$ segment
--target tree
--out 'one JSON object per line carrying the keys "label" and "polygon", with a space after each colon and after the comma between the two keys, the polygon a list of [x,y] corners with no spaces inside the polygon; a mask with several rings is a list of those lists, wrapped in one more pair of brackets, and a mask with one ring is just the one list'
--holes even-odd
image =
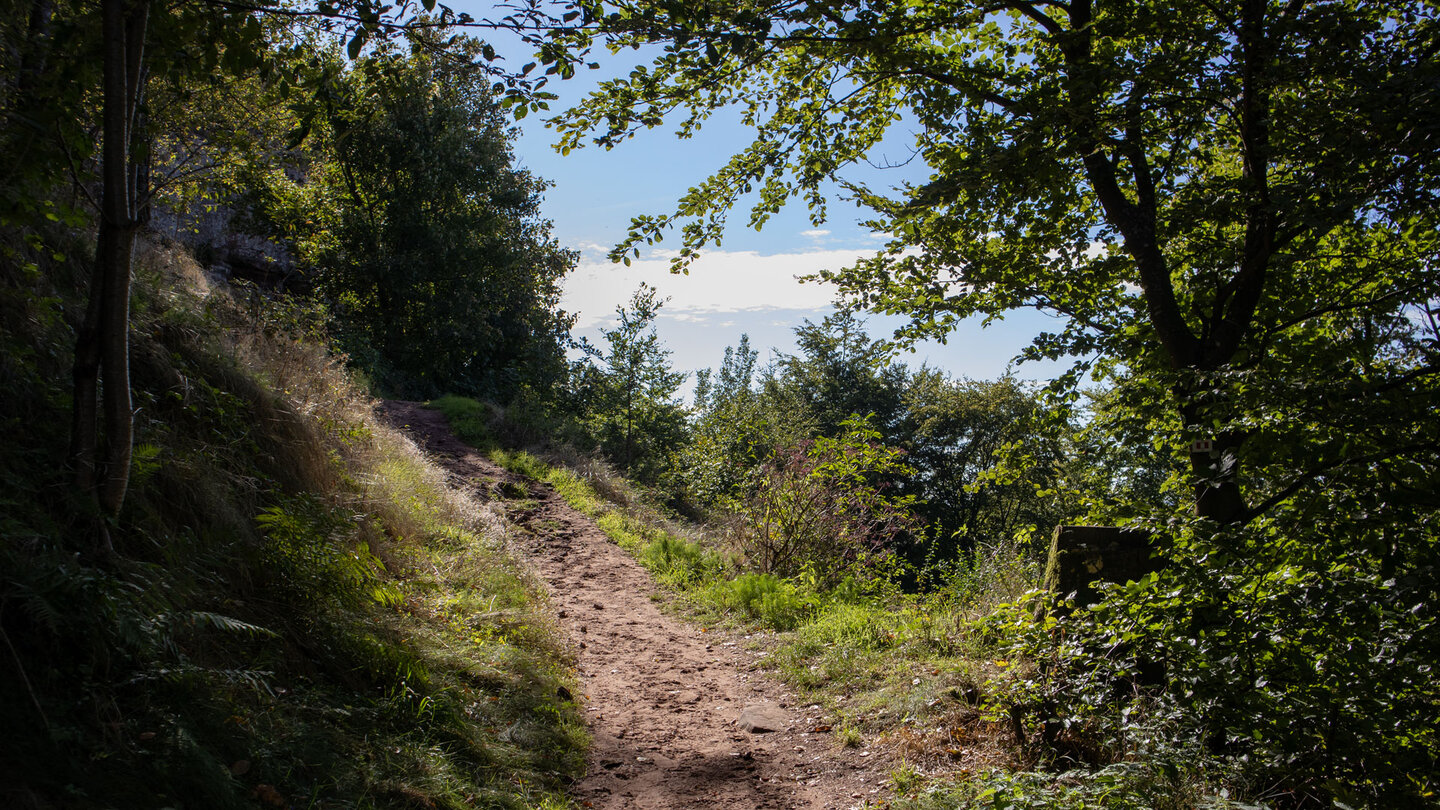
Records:
{"label": "tree", "polygon": [[[100,217],[86,312],[77,330],[70,457],[77,485],[105,520],[118,516],[128,488],[133,426],[128,360],[130,260],[137,231],[145,224],[152,195],[148,87],[157,81],[174,85],[220,73],[263,75],[290,89],[295,81],[283,73],[269,73],[267,23],[272,33],[299,19],[316,31],[346,35],[352,59],[367,46],[407,30],[437,29],[471,20],[442,6],[430,16],[409,0],[391,6],[369,0],[343,0],[310,7],[265,2],[234,5],[187,2],[157,5],[147,0],[105,0],[93,6],[57,0],[5,4],[3,79],[0,95],[6,127],[3,139],[5,215],[62,217],[36,198],[68,173],[76,191]],[[498,55],[482,46],[478,61],[493,75],[510,102],[525,110],[540,108],[551,95],[539,90],[535,81],[494,68]],[[427,12],[436,8],[432,0],[420,0]]]}
{"label": "tree", "polygon": [[882,436],[864,416],[844,420],[836,437],[820,436],[792,447],[778,448],[755,474],[753,492],[741,509],[740,546],[750,564],[761,572],[790,578],[808,571],[822,588],[832,588],[849,575],[866,575],[864,568],[893,552],[893,544],[917,528],[913,515],[914,496],[892,493],[889,481],[910,473],[902,451],[883,444]]}
{"label": "tree", "polygon": [[[935,171],[930,181],[890,199],[855,183],[848,190],[876,212],[875,229],[896,235],[889,250],[830,277],[854,305],[912,317],[901,338],[944,337],[958,318],[1031,306],[1065,316],[1063,331],[1037,336],[1031,356],[1082,358],[1069,383],[1087,369],[1145,389],[1150,406],[1170,408],[1164,440],[1189,457],[1196,513],[1221,523],[1249,520],[1340,466],[1427,454],[1423,443],[1367,434],[1367,442],[1315,458],[1302,418],[1285,428],[1262,419],[1313,381],[1358,368],[1342,397],[1350,406],[1381,395],[1398,413],[1413,414],[1416,401],[1434,402],[1439,374],[1434,337],[1412,316],[1435,308],[1437,238],[1437,20],[1434,6],[1426,2],[1336,4],[1253,0],[1228,7],[1085,2],[747,4],[627,2],[577,5],[587,25],[570,29],[567,54],[550,45],[547,58],[576,62],[599,40],[613,47],[666,42],[652,67],[606,83],[586,101],[557,118],[564,150],[592,141],[608,148],[676,113],[681,134],[693,130],[716,108],[735,104],[756,133],[753,143],[683,198],[674,215],[638,217],[616,257],[678,225],[684,234],[680,265],[718,238],[728,210],[750,192],[759,192],[750,220],[757,224],[797,195],[824,217],[823,184],[866,156],[893,127],[915,127],[915,150]],[[1287,384],[1261,393],[1245,383],[1258,373],[1285,376]],[[1424,346],[1403,363],[1393,358],[1399,344]]]}
{"label": "tree", "polygon": [[908,372],[903,365],[889,363],[888,350],[866,333],[863,322],[848,311],[840,311],[827,316],[817,325],[807,320],[794,330],[799,353],[780,357],[775,370],[764,382],[767,398],[786,400],[785,406],[809,416],[816,435],[839,436],[847,419],[871,415],[875,427],[888,436],[893,434],[903,409],[902,398]]}
{"label": "tree", "polygon": [[1024,532],[1043,533],[1080,512],[1070,493],[1060,492],[1059,483],[1073,465],[1066,458],[1067,422],[1048,418],[1040,393],[1008,376],[994,381],[956,380],[934,369],[923,368],[910,376],[904,390],[904,418],[893,440],[906,450],[915,474],[904,482],[905,490],[917,496],[916,513],[934,526],[934,537],[926,553],[932,561],[945,562],[981,544],[996,545]]}
{"label": "tree", "polygon": [[[98,196],[90,199],[98,214],[96,249],[85,316],[78,329],[73,374],[72,438],[70,454],[78,489],[93,496],[103,516],[117,517],[128,488],[133,439],[133,420],[129,370],[129,313],[132,257],[135,237],[149,220],[152,163],[147,90],[153,74],[173,83],[190,71],[214,67],[223,53],[228,69],[243,70],[259,65],[262,37],[258,19],[248,11],[199,9],[187,6],[162,10],[153,18],[150,0],[102,0],[98,28],[86,29],[83,9],[65,9],[80,18],[63,20],[63,26],[81,29],[75,39],[88,45],[97,38],[100,59]],[[32,9],[32,32],[43,40],[33,44],[28,94],[33,95],[47,66],[61,54],[46,53],[55,11],[55,4],[39,2]],[[22,104],[50,105],[54,108],[84,108],[84,95],[51,83],[48,97],[18,98]],[[197,51],[162,47],[191,38],[205,44]],[[70,159],[72,134],[61,129],[62,152]]]}
{"label": "tree", "polygon": [[[151,161],[146,96],[152,73],[172,80],[230,52],[229,65],[239,68],[258,64],[259,23],[248,11],[208,10],[185,7],[164,10],[152,20],[150,0],[102,0],[98,28],[92,30],[101,51],[99,197],[92,201],[99,214],[96,252],[84,320],[78,329],[74,370],[71,457],[78,489],[92,495],[103,515],[114,518],[120,511],[128,487],[133,438],[133,419],[129,372],[129,324],[130,266],[135,237],[149,219]],[[83,106],[83,96],[51,85],[52,97],[29,99],[30,103]],[[33,10],[34,31],[48,34],[55,6],[39,2]],[[151,48],[155,39],[165,43],[189,37],[206,44],[197,52]],[[36,55],[36,73],[43,73],[49,60]],[[84,10],[66,9],[82,18],[64,21],[70,27],[83,20]]]}
{"label": "tree", "polygon": [[633,295],[628,307],[616,307],[619,324],[602,332],[608,346],[603,370],[583,361],[576,374],[590,432],[606,455],[627,473],[653,484],[668,467],[670,453],[679,448],[685,435],[684,410],[675,396],[687,375],[670,369],[669,352],[662,344],[653,323],[664,303],[655,288],[642,283]]}
{"label": "tree", "polygon": [[[1109,386],[1103,425],[1158,452],[1134,463],[1182,471],[1161,486],[1160,504],[1095,503],[1094,520],[1125,518],[1150,528],[1172,563],[1156,580],[1118,591],[1113,613],[1078,621],[1056,637],[1099,660],[1120,640],[1167,663],[1178,714],[1217,750],[1235,752],[1300,793],[1372,807],[1433,804],[1431,788],[1410,775],[1434,772],[1440,753],[1434,727],[1433,662],[1440,639],[1431,611],[1440,556],[1440,419],[1440,58],[1440,9],[1432,2],[1245,0],[1232,4],[1096,0],[900,3],[845,2],[750,4],[627,1],[577,4],[581,22],[544,55],[574,65],[597,42],[616,48],[664,43],[653,64],[609,83],[558,120],[562,150],[592,142],[608,148],[673,116],[686,135],[721,107],[738,106],[755,140],[682,198],[672,215],[637,217],[616,258],[678,226],[683,237],[677,268],[720,237],[729,210],[754,193],[753,225],[800,197],[821,220],[831,180],[875,214],[870,226],[895,238],[883,253],[827,275],[851,306],[909,317],[897,339],[945,338],[959,319],[1033,307],[1062,316],[1063,328],[1037,336],[1025,356],[1074,359],[1051,388],[1056,403],[1078,402],[1087,371]],[[867,158],[888,132],[909,130],[932,176],[889,195],[845,179],[845,169]],[[1353,683],[1384,684],[1358,696]]]}
{"label": "tree", "polygon": [[564,373],[563,343],[573,319],[559,310],[559,279],[574,266],[575,254],[557,246],[538,210],[545,183],[513,165],[509,131],[480,60],[484,45],[461,37],[441,43],[431,31],[410,32],[408,48],[385,42],[347,64],[335,53],[305,49],[297,61],[316,65],[321,92],[294,97],[297,125],[305,134],[305,182],[297,182],[280,166],[263,172],[256,201],[264,225],[275,235],[290,238],[301,260],[316,270],[317,290],[330,306],[340,344],[385,390],[412,398],[432,397],[447,391],[504,400],[524,384],[548,391]]}
{"label": "tree", "polygon": [[778,441],[772,413],[764,407],[756,383],[758,351],[751,347],[748,334],[742,334],[737,346],[726,348],[719,371],[705,369],[698,372],[689,440],[680,450],[675,472],[683,487],[686,500],[697,506],[734,503],[744,492],[750,471]]}

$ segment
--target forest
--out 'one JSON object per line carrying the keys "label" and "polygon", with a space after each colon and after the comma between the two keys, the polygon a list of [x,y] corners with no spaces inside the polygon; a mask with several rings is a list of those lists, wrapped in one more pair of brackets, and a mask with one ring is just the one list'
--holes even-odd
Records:
{"label": "forest", "polygon": [[[815,727],[843,755],[884,757],[886,791],[857,808],[1440,808],[1440,159],[1440,7],[1426,0],[862,2],[518,0],[479,10],[405,1],[0,0],[0,724],[0,805],[24,808],[572,808],[600,740],[570,619],[525,556],[545,534],[537,492],[552,492],[648,571],[666,608],[696,629],[748,640],[763,672],[829,718]],[[757,228],[792,206],[820,224],[855,202],[886,243],[854,264],[820,274],[839,296],[833,313],[794,328],[795,349],[765,351],[740,333],[698,374],[675,368],[659,326],[665,296],[641,284],[594,343],[576,337],[561,292],[580,255],[556,239],[542,209],[548,182],[518,165],[516,126],[549,125],[560,151],[623,149],[643,129],[690,137],[720,113],[739,114],[751,139],[665,211],[638,211],[610,259],[628,264],[669,237],[678,274],[738,225]],[[905,349],[1023,309],[1058,316],[1018,359],[1051,361],[1051,380],[971,379],[899,361]],[[468,488],[394,413],[394,402],[422,402],[507,479]],[[880,189],[858,178],[880,143],[908,138],[929,179]],[[620,54],[649,62],[554,110],[555,86]],[[1067,527],[1094,527],[1139,549],[1137,568],[1064,547]],[[867,318],[900,317],[894,333],[876,338]]]}

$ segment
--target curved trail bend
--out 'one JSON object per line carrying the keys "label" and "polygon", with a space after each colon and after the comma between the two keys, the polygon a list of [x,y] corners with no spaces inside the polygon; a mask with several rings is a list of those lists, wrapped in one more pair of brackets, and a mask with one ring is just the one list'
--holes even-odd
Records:
{"label": "curved trail bend", "polygon": [[[576,651],[588,726],[593,740],[586,775],[571,787],[578,804],[603,810],[673,808],[704,810],[802,809],[837,810],[877,805],[882,799],[880,764],[856,751],[842,751],[820,725],[825,721],[819,709],[797,706],[779,684],[753,670],[754,656],[732,639],[707,632],[662,613],[651,596],[656,588],[643,568],[585,516],[569,507],[549,486],[509,473],[454,437],[443,415],[412,402],[386,402],[380,407],[389,421],[404,428],[455,477],[457,484],[491,501],[518,482],[528,490],[531,509],[510,512],[509,519],[525,529],[522,546],[550,590],[551,600]],[[758,708],[769,715],[776,731],[751,734],[737,723],[743,710]]]}

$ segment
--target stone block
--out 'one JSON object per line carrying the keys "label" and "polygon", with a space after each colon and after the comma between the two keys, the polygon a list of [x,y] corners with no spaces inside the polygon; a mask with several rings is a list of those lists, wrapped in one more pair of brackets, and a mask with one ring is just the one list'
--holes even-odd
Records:
{"label": "stone block", "polygon": [[1057,526],[1053,535],[1044,578],[1044,587],[1063,597],[1074,592],[1076,606],[1085,606],[1098,601],[1094,585],[1099,582],[1122,583],[1139,579],[1161,568],[1164,562],[1163,558],[1152,556],[1151,534],[1142,530],[1100,526],[1063,526]]}

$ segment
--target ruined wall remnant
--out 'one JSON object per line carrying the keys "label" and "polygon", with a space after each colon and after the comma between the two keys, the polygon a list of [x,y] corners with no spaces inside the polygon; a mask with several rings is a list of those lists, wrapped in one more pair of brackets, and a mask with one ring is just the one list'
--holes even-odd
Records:
{"label": "ruined wall remnant", "polygon": [[1092,605],[1098,598],[1093,584],[1100,582],[1122,583],[1139,579],[1161,568],[1165,560],[1152,555],[1153,547],[1150,534],[1142,530],[1100,526],[1063,526],[1057,526],[1052,539],[1043,586],[1062,597],[1074,592],[1076,606]]}

